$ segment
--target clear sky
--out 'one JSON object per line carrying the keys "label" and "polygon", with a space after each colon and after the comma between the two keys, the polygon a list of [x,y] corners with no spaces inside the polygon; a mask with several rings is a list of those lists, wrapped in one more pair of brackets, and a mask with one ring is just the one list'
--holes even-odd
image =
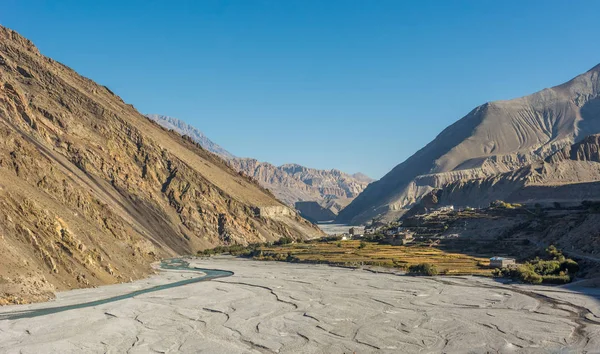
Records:
{"label": "clear sky", "polygon": [[1,0],[0,23],[31,39],[43,53],[108,87],[143,113],[157,113],[177,117],[201,129],[213,140],[238,156],[248,156],[278,164],[293,162],[316,168],[336,168],[349,172],[361,171],[377,179],[435,137],[442,129],[486,101],[519,97],[565,81],[600,63],[600,1],[427,1],[373,0],[169,1]]}

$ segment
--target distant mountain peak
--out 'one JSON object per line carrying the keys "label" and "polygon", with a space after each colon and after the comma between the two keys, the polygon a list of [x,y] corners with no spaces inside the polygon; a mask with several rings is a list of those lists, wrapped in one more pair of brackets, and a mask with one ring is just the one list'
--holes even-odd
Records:
{"label": "distant mountain peak", "polygon": [[196,128],[177,118],[164,115],[154,114],[146,114],[147,117],[168,129],[172,129],[183,135],[189,136],[207,150],[220,156],[226,159],[231,159],[236,157],[216,143],[209,139],[203,132]]}
{"label": "distant mountain peak", "polygon": [[372,178],[363,173],[359,172],[352,174],[352,178],[353,176],[355,179],[369,183],[374,181]]}
{"label": "distant mountain peak", "polygon": [[[269,189],[278,199],[291,206],[300,201],[313,201],[324,204],[329,209],[336,213],[360,193],[373,180],[362,173],[351,175],[337,169],[323,170],[311,168],[295,163],[288,163],[278,166],[252,158],[243,158],[235,156],[217,144],[213,142],[198,129],[176,118],[154,114],[146,114],[148,118],[168,129],[172,129],[183,135],[188,135],[205,149],[219,156],[228,162],[235,169],[255,179],[265,188]],[[331,203],[330,199],[336,199],[337,203]]]}

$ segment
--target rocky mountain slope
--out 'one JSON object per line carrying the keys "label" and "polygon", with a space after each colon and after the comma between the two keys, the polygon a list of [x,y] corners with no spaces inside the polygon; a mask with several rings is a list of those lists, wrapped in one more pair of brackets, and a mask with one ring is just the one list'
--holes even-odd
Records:
{"label": "rocky mountain slope", "polygon": [[585,200],[598,200],[600,196],[600,135],[590,135],[580,142],[566,147],[553,154],[541,162],[537,162],[517,170],[481,179],[458,181],[449,184],[442,189],[431,192],[435,195],[438,206],[447,205],[481,207],[486,207],[494,200],[501,200],[513,203],[538,203],[551,205],[555,202],[566,204],[578,204]]}
{"label": "rocky mountain slope", "polygon": [[[183,135],[187,135],[206,149],[220,156],[229,162],[233,168],[258,181],[263,187],[268,189],[280,200],[293,207],[296,202],[309,201],[316,201],[323,208],[335,215],[363,191],[372,180],[367,176],[361,173],[351,175],[334,169],[330,170],[321,170],[310,168],[295,164],[288,164],[277,166],[250,158],[241,158],[233,155],[206,137],[202,132],[180,120],[171,117],[152,114],[147,116],[168,129],[172,129]],[[304,204],[302,203],[297,206],[301,209]]]}
{"label": "rocky mountain slope", "polygon": [[333,199],[344,201],[348,201],[358,196],[371,181],[368,177],[358,179],[353,176],[335,169],[329,170],[321,170],[310,168],[295,164],[286,164],[278,166],[248,158],[237,158],[229,161],[236,170],[241,171],[257,180],[261,185],[270,190],[281,200],[290,206],[299,201],[318,201],[326,204],[326,200]]}
{"label": "rocky mountain slope", "polygon": [[188,138],[167,130],[143,116],[107,88],[79,75],[67,67],[41,54],[31,42],[10,29],[0,27],[0,210],[0,303],[47,299],[53,290],[112,283],[142,277],[150,272],[150,263],[161,257],[184,254],[215,245],[274,240],[282,236],[301,238],[320,236],[322,232],[303,219],[255,182],[233,170],[219,158]]}
{"label": "rocky mountain slope", "polygon": [[444,130],[434,140],[369,187],[341,212],[337,220],[341,222],[364,222],[380,214],[392,218],[399,215],[426,194],[437,188],[441,188],[453,182],[490,177],[503,173],[517,170],[532,163],[541,161],[561,149],[581,140],[586,136],[600,132],[600,64],[592,69],[566,83],[522,98],[488,103],[476,108],[466,116]]}

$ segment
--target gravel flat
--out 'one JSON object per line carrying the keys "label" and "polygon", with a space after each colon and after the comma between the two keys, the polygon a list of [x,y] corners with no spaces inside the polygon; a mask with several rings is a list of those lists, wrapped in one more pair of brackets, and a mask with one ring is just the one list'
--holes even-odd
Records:
{"label": "gravel flat", "polygon": [[263,262],[221,257],[204,260],[198,259],[190,262],[192,266],[234,271],[233,276],[167,289],[97,306],[60,312],[32,318],[10,319],[12,314],[24,311],[82,303],[196,276],[193,272],[166,271],[142,281],[132,283],[60,293],[54,302],[0,308],[0,352],[16,353],[69,352],[103,353],[192,352],[219,353],[356,353],[382,352],[397,353],[474,352],[596,352],[600,350],[600,290],[590,288],[565,288],[503,284],[490,279],[475,277],[413,277],[316,265]]}

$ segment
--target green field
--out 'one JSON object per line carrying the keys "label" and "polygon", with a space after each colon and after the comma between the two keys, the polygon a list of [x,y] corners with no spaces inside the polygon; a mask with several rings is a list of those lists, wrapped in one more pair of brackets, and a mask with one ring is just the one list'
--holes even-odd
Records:
{"label": "green field", "polygon": [[492,270],[488,267],[490,261],[486,258],[480,258],[458,253],[450,253],[433,247],[419,246],[398,246],[384,245],[372,242],[353,241],[314,242],[310,243],[296,243],[277,246],[260,246],[253,253],[253,258],[259,260],[268,260],[297,262],[320,263],[347,266],[360,266],[364,265],[406,269],[413,265],[428,263],[434,265],[440,274],[455,275],[469,275],[473,274],[486,275],[491,275]]}

